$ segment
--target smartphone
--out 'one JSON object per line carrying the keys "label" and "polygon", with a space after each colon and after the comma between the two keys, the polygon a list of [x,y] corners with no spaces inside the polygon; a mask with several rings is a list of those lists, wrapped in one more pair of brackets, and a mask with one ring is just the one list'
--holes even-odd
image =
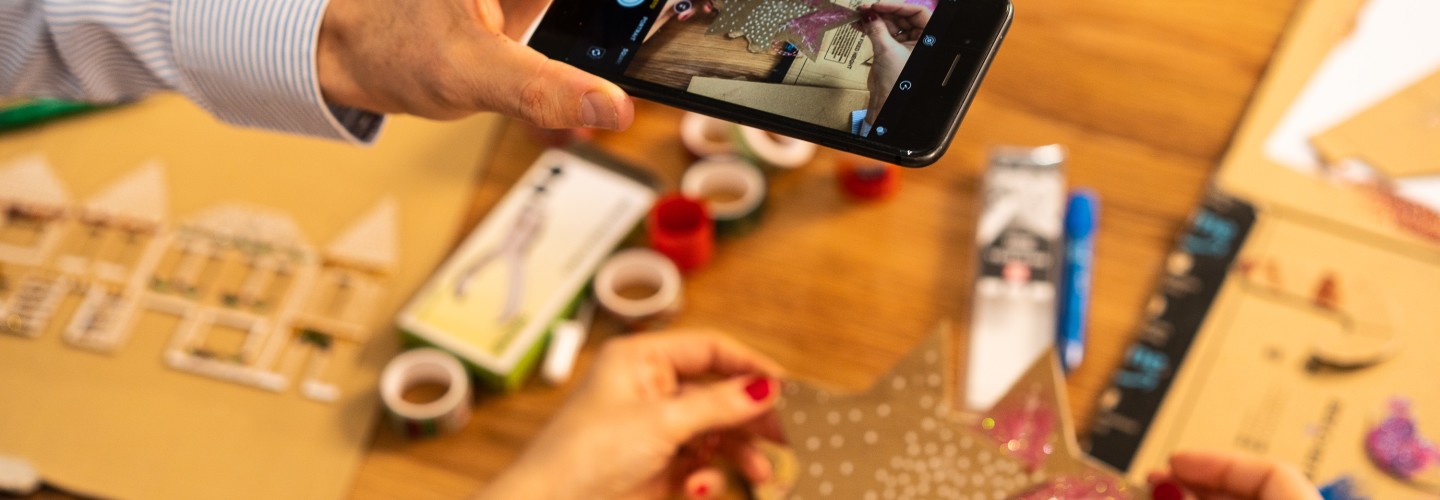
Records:
{"label": "smartphone", "polygon": [[1010,0],[861,0],[555,0],[529,33],[527,44],[547,56],[611,80],[635,96],[900,165],[920,168],[936,161],[944,154],[1000,45],[1014,15]]}

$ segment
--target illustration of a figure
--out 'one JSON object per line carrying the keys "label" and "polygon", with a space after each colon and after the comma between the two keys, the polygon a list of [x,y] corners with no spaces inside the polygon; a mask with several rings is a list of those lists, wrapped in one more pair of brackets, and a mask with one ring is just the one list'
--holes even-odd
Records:
{"label": "illustration of a figure", "polygon": [[455,284],[456,299],[464,299],[470,286],[478,274],[492,263],[502,258],[507,262],[510,268],[508,288],[505,302],[496,321],[502,323],[512,320],[518,311],[523,297],[523,273],[526,257],[544,226],[546,217],[545,200],[548,185],[563,172],[560,167],[552,167],[548,176],[537,184],[517,215],[509,231],[498,244],[476,257],[474,261],[461,272]]}

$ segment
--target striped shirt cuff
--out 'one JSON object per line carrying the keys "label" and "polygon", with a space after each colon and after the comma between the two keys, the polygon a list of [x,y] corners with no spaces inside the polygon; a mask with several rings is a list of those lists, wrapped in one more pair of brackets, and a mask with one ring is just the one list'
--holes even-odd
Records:
{"label": "striped shirt cuff", "polygon": [[361,144],[372,142],[384,120],[381,115],[361,110],[328,105],[324,102],[318,82],[316,59],[319,30],[328,0],[175,0],[171,25],[176,63],[181,73],[181,90],[223,121],[233,124],[335,139]]}

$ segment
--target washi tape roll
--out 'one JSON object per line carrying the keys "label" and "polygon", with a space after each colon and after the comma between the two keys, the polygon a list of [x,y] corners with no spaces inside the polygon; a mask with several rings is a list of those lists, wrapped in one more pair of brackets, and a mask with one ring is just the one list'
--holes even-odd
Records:
{"label": "washi tape roll", "polygon": [[594,294],[601,307],[616,317],[630,329],[641,330],[661,327],[680,311],[682,300],[682,282],[679,270],[669,258],[655,251],[647,249],[629,249],[616,254],[603,264],[596,276],[593,285]]}
{"label": "washi tape roll", "polygon": [[794,169],[809,163],[815,156],[818,148],[815,144],[749,127],[736,126],[736,149],[744,156],[760,164],[779,169]]}
{"label": "washi tape roll", "polygon": [[672,260],[679,269],[687,272],[703,266],[709,262],[713,254],[714,238],[714,226],[706,208],[700,201],[677,194],[673,194],[662,198],[655,203],[647,220],[647,233],[651,247]]}
{"label": "washi tape roll", "polygon": [[850,157],[840,159],[837,170],[837,182],[845,193],[856,199],[867,200],[878,200],[886,198],[894,194],[899,188],[901,173],[897,166],[873,160],[854,157]]}
{"label": "washi tape roll", "polygon": [[690,153],[700,158],[712,155],[723,154],[731,154],[735,152],[734,124],[715,118],[688,111],[682,117],[680,123],[680,136],[683,144]]}
{"label": "washi tape roll", "polygon": [[[467,373],[461,364],[454,356],[434,348],[419,348],[404,352],[392,359],[383,371],[380,386],[381,395],[392,423],[397,432],[411,438],[429,437],[454,432],[464,427],[471,415],[471,388]],[[445,387],[444,392],[436,399],[426,402],[411,402],[404,397],[406,391],[427,384]]]}
{"label": "washi tape roll", "polygon": [[688,198],[703,200],[715,224],[717,235],[724,237],[740,236],[753,230],[760,224],[766,197],[767,186],[764,175],[747,161],[735,156],[713,156],[701,160],[686,170],[681,181],[681,191]]}

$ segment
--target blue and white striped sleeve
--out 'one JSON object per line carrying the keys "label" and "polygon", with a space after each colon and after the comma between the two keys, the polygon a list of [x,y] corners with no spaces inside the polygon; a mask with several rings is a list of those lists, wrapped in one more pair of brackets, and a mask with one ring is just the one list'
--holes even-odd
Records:
{"label": "blue and white striped sleeve", "polygon": [[328,0],[0,0],[0,97],[47,96],[98,102],[120,102],[167,89],[179,91],[227,123],[361,143],[373,142],[384,117],[367,111],[328,105],[321,96],[316,67],[316,51],[319,29]]}

